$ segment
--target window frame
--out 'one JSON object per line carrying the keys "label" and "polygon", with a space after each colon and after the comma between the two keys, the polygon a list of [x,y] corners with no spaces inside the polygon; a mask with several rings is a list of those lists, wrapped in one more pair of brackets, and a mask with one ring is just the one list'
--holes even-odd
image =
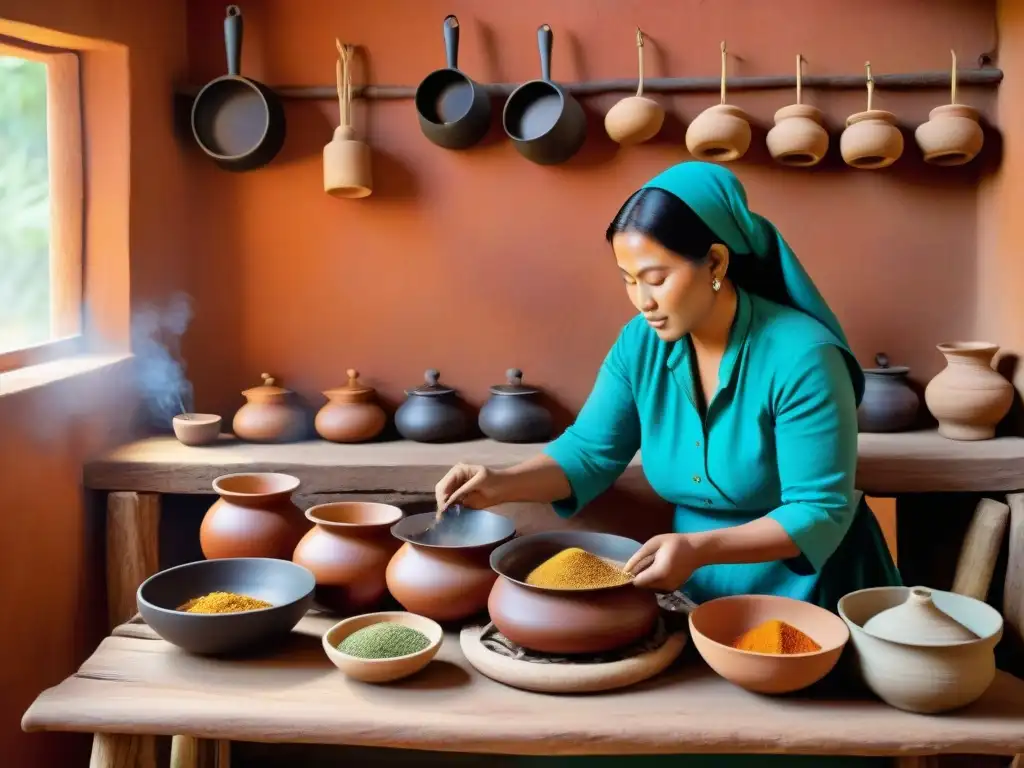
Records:
{"label": "window frame", "polygon": [[51,340],[36,345],[0,353],[0,374],[80,353],[86,348],[83,332],[84,294],[85,159],[83,129],[84,122],[80,56],[77,51],[40,45],[0,34],[0,54],[45,63],[47,70],[47,142],[50,207],[50,269]]}

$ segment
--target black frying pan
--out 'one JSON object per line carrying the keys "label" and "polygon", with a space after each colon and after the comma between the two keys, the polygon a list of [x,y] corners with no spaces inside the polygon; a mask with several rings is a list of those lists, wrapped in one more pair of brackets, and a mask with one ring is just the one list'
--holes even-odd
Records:
{"label": "black frying pan", "polygon": [[546,165],[561,163],[573,156],[583,145],[586,134],[586,116],[577,100],[563,88],[552,81],[550,76],[553,35],[549,25],[545,24],[538,29],[538,41],[543,79],[530,81],[521,85],[508,96],[503,113],[504,130],[522,155],[535,163]]}
{"label": "black frying pan", "polygon": [[491,100],[487,91],[457,68],[459,37],[459,22],[453,14],[444,19],[443,28],[446,52],[447,67],[430,73],[418,86],[415,96],[415,100],[421,131],[433,143],[448,149],[462,149],[477,143],[488,131],[491,114]]}
{"label": "black frying pan", "polygon": [[227,7],[224,26],[228,73],[206,84],[194,100],[191,113],[192,132],[200,148],[225,169],[236,171],[252,170],[267,164],[278,154],[285,140],[286,124],[283,108],[277,96],[263,84],[240,75],[240,65],[243,30],[241,11],[235,4]]}

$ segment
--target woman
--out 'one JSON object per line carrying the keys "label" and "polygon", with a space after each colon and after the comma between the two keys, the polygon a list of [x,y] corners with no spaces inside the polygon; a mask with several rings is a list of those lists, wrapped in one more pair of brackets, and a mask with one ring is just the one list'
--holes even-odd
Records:
{"label": "woman", "polygon": [[457,501],[480,509],[511,501],[551,502],[560,514],[572,515],[611,485],[640,449],[644,473],[656,493],[676,505],[674,531],[654,537],[626,564],[639,586],[665,591],[681,588],[698,602],[732,594],[777,594],[814,602],[833,611],[841,595],[863,587],[901,584],[877,522],[854,486],[857,457],[857,405],[863,393],[864,379],[837,320],[773,224],[748,209],[744,187],[729,170],[714,164],[687,162],[665,170],[628,199],[606,231],[627,293],[639,314],[625,326],[600,368],[594,388],[574,424],[537,457],[505,470],[458,464],[435,487],[441,509]]}

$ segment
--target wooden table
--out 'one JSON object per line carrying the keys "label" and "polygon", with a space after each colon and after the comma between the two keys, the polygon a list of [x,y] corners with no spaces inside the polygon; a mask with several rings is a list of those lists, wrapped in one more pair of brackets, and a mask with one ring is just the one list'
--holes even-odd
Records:
{"label": "wooden table", "polygon": [[[217,660],[188,655],[161,640],[139,618],[117,628],[73,676],[41,694],[22,718],[25,731],[67,731],[95,733],[92,768],[153,768],[152,736],[183,734],[198,739],[388,747],[437,751],[533,755],[728,753],[895,756],[901,765],[921,765],[916,756],[945,754],[1012,755],[1024,751],[1024,682],[1002,672],[982,699],[961,712],[939,716],[916,715],[893,709],[873,698],[769,697],[748,693],[724,681],[694,657],[649,682],[619,692],[566,699],[511,689],[482,676],[463,658],[456,634],[448,634],[436,660],[420,675],[388,686],[373,686],[350,681],[331,665],[320,646],[320,637],[335,619],[311,613],[300,622],[286,647],[256,660]],[[195,752],[179,746],[178,768],[193,768],[179,755]]]}

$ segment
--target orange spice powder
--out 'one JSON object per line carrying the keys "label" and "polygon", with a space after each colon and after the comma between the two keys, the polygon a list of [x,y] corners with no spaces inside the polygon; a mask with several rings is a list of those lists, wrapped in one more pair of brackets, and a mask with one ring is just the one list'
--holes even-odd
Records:
{"label": "orange spice powder", "polygon": [[777,655],[807,653],[821,650],[821,646],[807,635],[788,623],[778,620],[769,620],[744,633],[732,643],[732,647],[742,650],[758,653]]}

